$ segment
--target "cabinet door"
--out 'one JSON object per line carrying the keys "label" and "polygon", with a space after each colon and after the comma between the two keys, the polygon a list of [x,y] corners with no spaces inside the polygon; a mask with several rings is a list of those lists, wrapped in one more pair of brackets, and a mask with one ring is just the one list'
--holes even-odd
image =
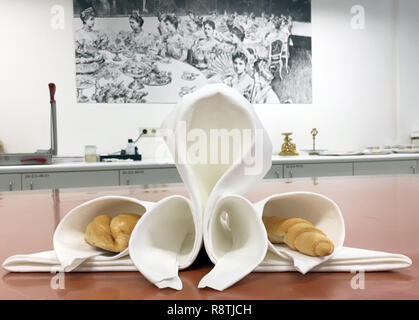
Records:
{"label": "cabinet door", "polygon": [[413,174],[417,172],[417,161],[413,160],[403,160],[401,161],[380,161],[362,162],[358,162],[354,164],[354,171],[355,175],[367,175],[384,174],[382,175],[389,174]]}
{"label": "cabinet door", "polygon": [[12,191],[21,190],[21,174],[0,174],[0,191]]}
{"label": "cabinet door", "polygon": [[265,176],[264,178],[267,179],[278,179],[283,178],[283,165],[272,165],[271,169],[268,172]]}
{"label": "cabinet door", "polygon": [[321,163],[313,164],[309,164],[284,164],[284,178],[303,177],[310,177],[333,176],[353,176],[353,163]]}
{"label": "cabinet door", "polygon": [[115,186],[119,185],[119,173],[117,169],[113,171],[93,171],[71,172],[34,173],[23,174],[22,179],[22,189],[25,190],[50,189],[69,188],[103,186]]}
{"label": "cabinet door", "polygon": [[181,178],[176,168],[150,168],[148,169],[120,170],[120,185],[129,185],[152,184],[157,184],[178,183],[182,182]]}

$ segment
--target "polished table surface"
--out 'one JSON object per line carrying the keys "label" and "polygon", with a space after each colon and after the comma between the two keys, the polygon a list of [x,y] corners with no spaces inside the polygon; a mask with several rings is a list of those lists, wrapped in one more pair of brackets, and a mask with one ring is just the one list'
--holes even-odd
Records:
{"label": "polished table surface", "polygon": [[[413,266],[398,271],[365,273],[365,289],[352,289],[351,280],[357,275],[349,273],[311,273],[303,275],[296,272],[278,273],[252,273],[222,293],[211,289],[198,289],[197,285],[202,277],[213,267],[203,250],[191,268],[180,272],[184,290],[159,289],[150,283],[138,272],[71,273],[65,275],[64,289],[52,289],[50,282],[55,274],[43,273],[8,273],[0,267],[0,299],[278,299],[419,299],[419,176],[408,175],[401,176],[328,177],[315,179],[263,180],[245,195],[248,199],[255,202],[272,194],[293,191],[310,191],[323,194],[334,200],[340,207],[345,218],[346,230],[345,246],[404,254],[412,258]],[[0,263],[9,256],[51,250],[53,233],[60,219],[72,208],[88,200],[105,195],[122,195],[155,202],[171,194],[188,195],[182,184],[163,185],[72,189],[38,191],[0,192]]]}

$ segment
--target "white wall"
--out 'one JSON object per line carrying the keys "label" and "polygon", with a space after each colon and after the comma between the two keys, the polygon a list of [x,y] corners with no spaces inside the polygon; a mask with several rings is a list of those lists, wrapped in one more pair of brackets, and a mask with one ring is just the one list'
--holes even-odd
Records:
{"label": "white wall", "polygon": [[[49,146],[49,101],[47,84],[53,80],[57,85],[59,155],[83,155],[85,144],[96,144],[101,153],[117,151],[125,145],[127,138],[137,136],[138,126],[157,126],[172,109],[174,105],[126,104],[76,104],[72,0],[0,0],[0,38],[2,42],[0,53],[0,138],[4,143],[7,152],[30,152]],[[313,105],[257,105],[255,108],[273,140],[275,152],[279,152],[283,137],[279,133],[291,130],[294,134],[294,141],[300,149],[312,147],[310,131],[314,126],[319,129],[318,148],[347,150],[358,149],[370,145],[394,144],[397,140],[396,71],[393,0],[312,0],[313,70]],[[357,4],[364,5],[366,12],[366,29],[354,30],[350,28],[351,7]],[[53,30],[50,25],[51,16],[50,9],[55,3],[65,7],[66,23],[64,30]],[[149,150],[139,149],[147,155],[152,155],[153,145],[148,141]]]}
{"label": "white wall", "polygon": [[419,50],[419,37],[418,33],[419,27],[419,1],[415,0],[399,0],[398,24],[399,72],[400,85],[399,94],[399,124],[398,139],[399,143],[410,143],[410,133],[413,131],[419,131],[419,62],[418,56]]}

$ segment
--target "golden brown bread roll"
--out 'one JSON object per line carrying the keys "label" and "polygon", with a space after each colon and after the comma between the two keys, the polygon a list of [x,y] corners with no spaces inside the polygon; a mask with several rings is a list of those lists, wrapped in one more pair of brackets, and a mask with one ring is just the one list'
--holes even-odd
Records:
{"label": "golden brown bread roll", "polygon": [[280,218],[273,216],[269,217],[263,217],[262,219],[268,234],[268,239],[273,243],[285,243],[292,249],[311,256],[325,256],[329,255],[333,252],[334,248],[333,242],[320,230],[315,227],[307,220],[299,218]]}
{"label": "golden brown bread roll", "polygon": [[131,214],[122,214],[117,216],[112,219],[106,215],[100,215],[96,217],[90,222],[86,228],[85,239],[86,242],[96,247],[113,252],[120,252],[127,248],[131,233],[135,226],[141,216],[136,214]]}

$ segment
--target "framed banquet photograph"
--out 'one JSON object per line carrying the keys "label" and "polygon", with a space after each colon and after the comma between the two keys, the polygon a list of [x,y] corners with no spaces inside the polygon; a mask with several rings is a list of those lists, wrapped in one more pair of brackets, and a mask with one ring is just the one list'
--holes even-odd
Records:
{"label": "framed banquet photograph", "polygon": [[224,83],[236,89],[250,102],[256,104],[312,104],[312,98],[311,0],[117,0],[74,0],[74,34],[77,98],[77,103],[176,103],[181,97],[209,83]]}

